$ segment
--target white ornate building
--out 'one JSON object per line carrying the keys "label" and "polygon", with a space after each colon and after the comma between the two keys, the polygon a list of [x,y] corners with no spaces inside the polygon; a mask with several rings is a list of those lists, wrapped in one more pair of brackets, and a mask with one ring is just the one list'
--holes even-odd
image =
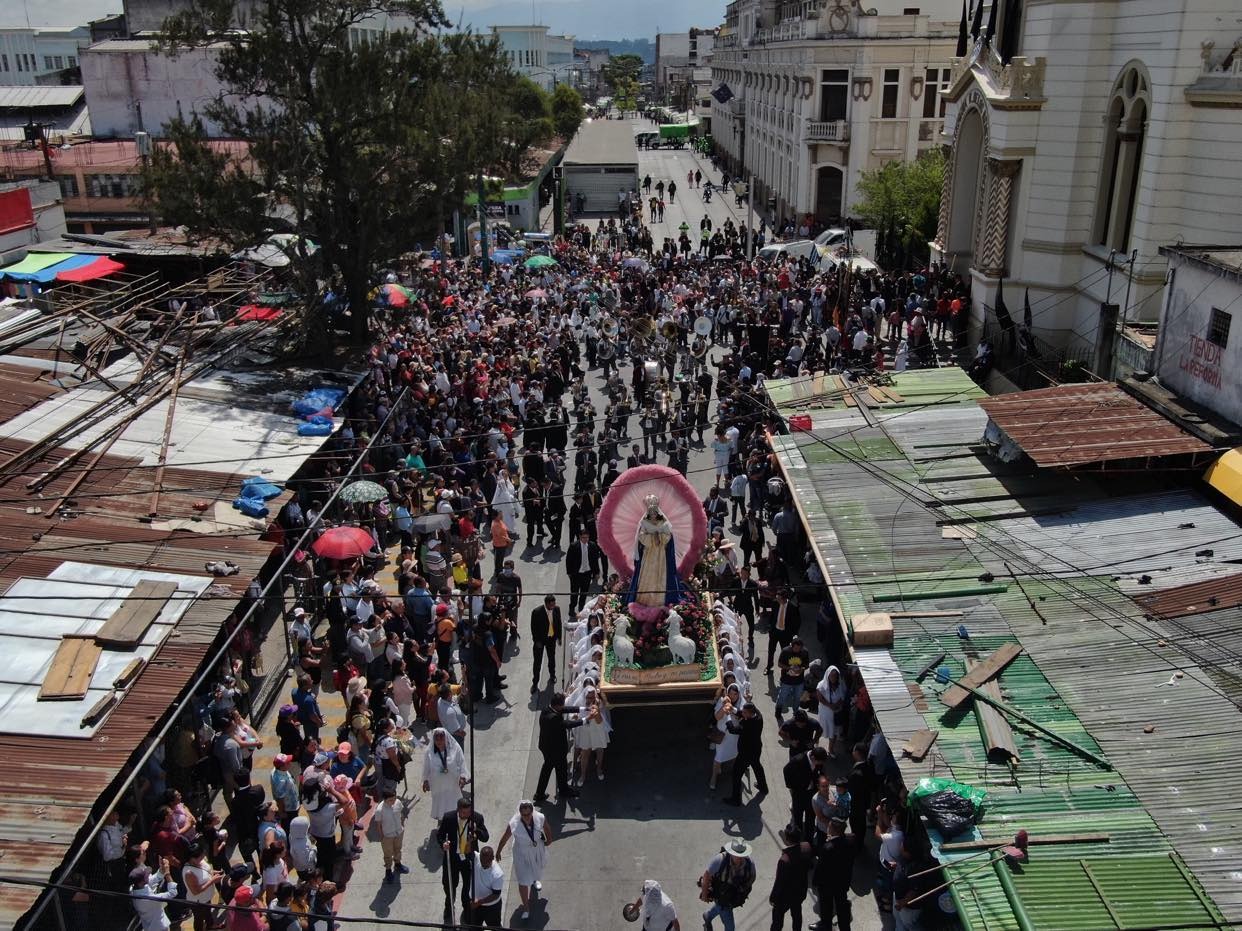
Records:
{"label": "white ornate building", "polygon": [[1058,2],[1054,0],[1009,0],[993,13],[988,3],[969,17],[979,33],[968,37],[965,57],[954,59],[944,129],[953,157],[946,177],[936,247],[940,255],[973,278],[975,336],[987,319],[994,328],[997,281],[1004,276],[1009,311],[1020,310],[1023,290],[1029,288],[1034,334],[1109,375],[1116,333],[1128,323],[1157,321],[1167,264],[1159,248],[1176,243],[1237,242],[1242,221],[1242,25],[1236,0],[1147,0]]}
{"label": "white ornate building", "polygon": [[953,0],[930,0],[915,8],[893,0],[876,0],[876,8],[865,8],[853,0],[747,0],[730,2],[712,54],[713,84],[727,84],[735,99],[712,105],[712,134],[734,171],[743,167],[755,177],[755,208],[785,216],[813,214],[822,222],[848,215],[862,171],[880,167],[888,161],[912,159],[922,150],[939,143],[944,107],[941,94],[949,79],[949,63],[954,53],[961,7]]}

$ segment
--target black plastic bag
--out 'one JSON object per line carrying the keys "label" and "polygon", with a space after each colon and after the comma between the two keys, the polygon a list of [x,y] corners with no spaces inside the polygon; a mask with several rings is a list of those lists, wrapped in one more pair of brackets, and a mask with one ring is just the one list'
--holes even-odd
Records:
{"label": "black plastic bag", "polygon": [[918,802],[919,812],[926,817],[931,825],[947,840],[966,832],[974,822],[975,807],[973,802],[948,789],[921,798]]}

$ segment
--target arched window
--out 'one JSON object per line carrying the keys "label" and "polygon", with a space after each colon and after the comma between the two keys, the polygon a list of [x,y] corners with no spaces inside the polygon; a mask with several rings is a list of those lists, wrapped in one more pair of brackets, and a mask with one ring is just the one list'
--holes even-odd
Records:
{"label": "arched window", "polygon": [[1093,236],[1093,241],[1109,249],[1123,252],[1127,250],[1138,190],[1147,121],[1150,113],[1150,83],[1146,70],[1141,63],[1134,62],[1125,68],[1115,84],[1106,111],[1106,130]]}

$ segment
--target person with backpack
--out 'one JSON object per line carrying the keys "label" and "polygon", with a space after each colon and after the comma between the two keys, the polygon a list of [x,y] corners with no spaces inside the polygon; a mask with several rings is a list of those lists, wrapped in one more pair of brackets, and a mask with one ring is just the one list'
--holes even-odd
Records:
{"label": "person with backpack", "polygon": [[729,841],[708,864],[700,880],[700,899],[711,906],[702,915],[705,929],[710,929],[715,918],[719,917],[724,931],[735,931],[734,910],[744,905],[753,887],[756,876],[756,867],[751,856],[752,847],[740,837]]}

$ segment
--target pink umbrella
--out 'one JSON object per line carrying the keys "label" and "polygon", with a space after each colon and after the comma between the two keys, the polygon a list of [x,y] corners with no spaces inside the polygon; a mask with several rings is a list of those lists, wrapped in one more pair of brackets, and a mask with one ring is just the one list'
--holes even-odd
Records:
{"label": "pink umbrella", "polygon": [[638,526],[646,510],[645,498],[652,493],[659,498],[661,510],[672,525],[675,551],[679,559],[678,573],[685,578],[698,562],[707,536],[706,515],[697,494],[686,478],[674,469],[659,465],[647,465],[628,469],[611,485],[597,518],[598,542],[610,561],[624,578],[631,575],[634,569],[633,560]]}
{"label": "pink umbrella", "polygon": [[548,297],[544,289],[535,288],[530,290],[525,293],[525,297],[535,299]]}

